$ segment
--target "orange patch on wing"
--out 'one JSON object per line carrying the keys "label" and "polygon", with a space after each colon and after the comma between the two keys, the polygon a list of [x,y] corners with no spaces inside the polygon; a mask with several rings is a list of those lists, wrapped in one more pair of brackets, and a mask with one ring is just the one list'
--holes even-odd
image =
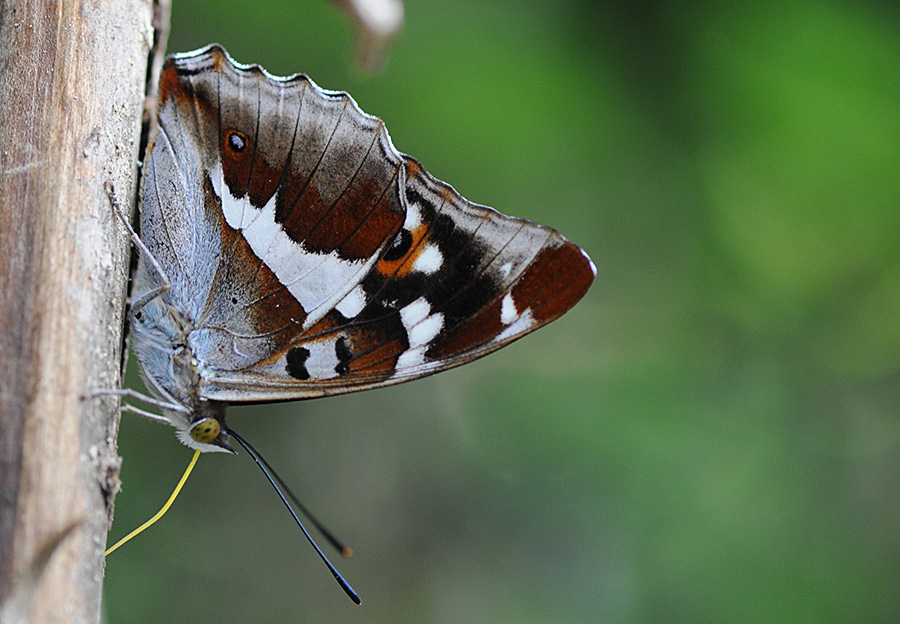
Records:
{"label": "orange patch on wing", "polygon": [[221,49],[215,48],[211,51],[213,58],[213,65],[216,72],[221,72],[228,67],[226,58]]}
{"label": "orange patch on wing", "polygon": [[351,372],[384,372],[388,373],[392,371],[399,357],[407,347],[399,338],[397,338],[382,344],[368,352],[361,355],[351,360],[349,367]]}
{"label": "orange patch on wing", "polygon": [[409,274],[417,258],[423,253],[427,246],[425,243],[428,237],[429,230],[428,225],[423,223],[411,231],[411,235],[412,241],[409,249],[406,254],[399,258],[392,260],[387,260],[383,259],[376,264],[375,268],[378,272],[387,277],[404,277]]}

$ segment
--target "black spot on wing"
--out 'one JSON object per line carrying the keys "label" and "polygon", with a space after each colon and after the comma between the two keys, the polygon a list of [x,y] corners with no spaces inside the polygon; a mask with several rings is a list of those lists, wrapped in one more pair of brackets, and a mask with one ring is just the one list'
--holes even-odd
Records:
{"label": "black spot on wing", "polygon": [[335,368],[335,372],[339,375],[346,375],[350,370],[349,365],[353,358],[353,354],[346,336],[341,335],[337,340],[335,344],[335,352],[338,360],[338,364]]}
{"label": "black spot on wing", "polygon": [[303,347],[295,347],[288,350],[286,357],[286,372],[292,377],[299,380],[306,380],[311,377],[306,367],[306,363],[310,355],[310,351]]}
{"label": "black spot on wing", "polygon": [[228,136],[228,147],[234,152],[239,153],[244,151],[247,141],[245,136],[241,133],[237,131],[231,131]]}
{"label": "black spot on wing", "polygon": [[394,261],[403,257],[409,250],[412,243],[412,236],[408,230],[402,229],[391,245],[387,249],[382,258],[383,260]]}

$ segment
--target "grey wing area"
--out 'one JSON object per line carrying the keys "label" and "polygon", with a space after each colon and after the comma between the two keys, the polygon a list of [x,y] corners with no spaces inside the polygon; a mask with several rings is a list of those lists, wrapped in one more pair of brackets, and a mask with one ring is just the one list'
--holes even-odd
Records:
{"label": "grey wing area", "polygon": [[[201,183],[202,169],[200,157],[180,132],[176,121],[161,127],[144,161],[140,228],[142,241],[166,273],[170,286],[164,297],[167,302],[180,310],[189,318],[198,318],[204,307],[217,267],[215,260],[221,256],[221,237],[215,217],[204,209],[205,198]],[[160,280],[150,266],[145,266],[141,272],[151,289],[159,285]]]}

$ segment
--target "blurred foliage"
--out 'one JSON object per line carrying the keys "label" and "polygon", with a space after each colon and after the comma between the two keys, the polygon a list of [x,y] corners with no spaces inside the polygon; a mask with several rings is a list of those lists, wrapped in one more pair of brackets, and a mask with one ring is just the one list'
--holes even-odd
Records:
{"label": "blurred foliage", "polygon": [[[607,3],[571,0],[409,0],[406,25],[382,75],[368,76],[353,67],[353,28],[333,6],[321,1],[249,3],[232,0],[175,0],[170,51],[186,51],[217,40],[239,61],[259,63],[276,75],[304,71],[325,88],[349,90],[364,110],[384,118],[396,144],[469,198],[556,227],[587,249],[598,265],[599,279],[582,304],[557,323],[478,363],[409,385],[321,401],[232,409],[229,422],[263,451],[308,504],[357,550],[354,558],[335,562],[364,599],[358,609],[343,596],[247,457],[205,456],[168,517],[108,560],[105,598],[106,622],[398,622],[811,623],[900,622],[900,112],[900,10],[889,2]],[[191,456],[168,429],[125,414],[121,427],[122,480],[112,538],[122,535],[159,509]]]}

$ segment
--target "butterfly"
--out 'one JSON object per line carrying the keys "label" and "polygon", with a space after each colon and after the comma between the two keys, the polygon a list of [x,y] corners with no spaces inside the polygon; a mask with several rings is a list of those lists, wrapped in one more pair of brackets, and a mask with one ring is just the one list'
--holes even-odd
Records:
{"label": "butterfly", "polygon": [[447,184],[434,178],[413,158],[395,150],[382,120],[364,113],[347,93],[322,90],[303,74],[278,79],[256,65],[239,65],[219,45],[167,58],[160,80],[156,130],[148,145],[143,167],[140,235],[131,233],[140,253],[132,287],[130,316],[132,348],[152,398],[123,391],[161,409],[161,416],[127,405],[130,410],[173,426],[181,440],[196,451],[231,451],[232,436],[257,457],[224,422],[228,404],[314,398],[392,385],[446,370],[486,355],[561,316],[584,296],[596,275],[594,265],[583,250],[552,229],[469,202]]}
{"label": "butterfly", "polygon": [[224,419],[227,404],[313,398],[392,385],[446,370],[486,355],[561,316],[584,296],[596,275],[594,265],[583,250],[552,229],[469,202],[447,184],[434,178],[413,158],[395,150],[382,120],[363,113],[347,93],[322,90],[303,74],[278,79],[257,66],[238,65],[217,45],[166,59],[159,88],[158,130],[146,150],[139,231],[142,248],[133,284],[131,312],[132,344],[143,377],[169,422],[188,446],[204,451],[230,450]]}

